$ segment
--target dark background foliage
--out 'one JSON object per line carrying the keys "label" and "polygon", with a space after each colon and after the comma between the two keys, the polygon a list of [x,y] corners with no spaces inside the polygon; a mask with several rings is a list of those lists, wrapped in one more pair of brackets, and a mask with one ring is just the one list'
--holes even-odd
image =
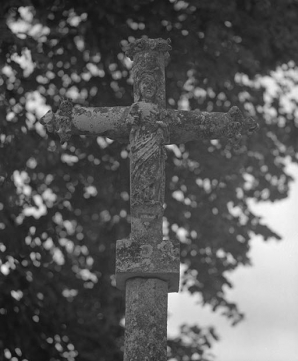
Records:
{"label": "dark background foliage", "polygon": [[[181,240],[181,262],[186,267],[181,282],[182,287],[197,295],[205,303],[224,313],[236,324],[243,316],[237,306],[225,299],[224,287],[231,287],[227,275],[241,264],[249,265],[248,252],[253,235],[261,235],[265,240],[279,237],[252,212],[247,203],[249,199],[276,201],[287,196],[290,178],[285,171],[285,160],[297,161],[297,122],[292,111],[285,111],[278,94],[269,100],[264,97],[265,87],[253,81],[269,75],[278,67],[288,74],[289,82],[298,56],[298,3],[294,0],[200,0],[172,1],[164,0],[76,0],[72,1],[24,0],[1,1],[0,10],[1,75],[0,84],[0,235],[1,269],[0,280],[0,358],[23,360],[122,360],[123,334],[124,294],[115,288],[114,274],[115,258],[115,241],[129,235],[129,163],[127,146],[101,138],[75,137],[61,147],[55,135],[47,134],[37,120],[47,105],[56,110],[62,96],[71,97],[76,104],[92,106],[130,105],[133,101],[129,63],[122,50],[126,43],[142,36],[172,38],[171,61],[167,68],[167,91],[168,107],[176,108],[188,102],[190,108],[211,111],[227,111],[232,104],[259,121],[260,129],[253,137],[244,140],[241,148],[236,152],[226,147],[224,141],[209,141],[195,142],[168,149],[165,217],[168,225],[168,237]],[[180,337],[169,341],[169,356],[177,360],[210,359],[209,345],[217,336],[213,329],[202,329],[198,326],[183,326]],[[280,84],[282,92],[288,91]]]}

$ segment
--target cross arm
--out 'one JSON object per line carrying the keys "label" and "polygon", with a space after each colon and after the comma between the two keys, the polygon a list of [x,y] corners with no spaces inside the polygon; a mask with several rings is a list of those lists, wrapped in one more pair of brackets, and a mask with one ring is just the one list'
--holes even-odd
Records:
{"label": "cross arm", "polygon": [[49,132],[54,132],[59,135],[61,143],[69,140],[72,134],[87,135],[99,135],[106,136],[112,139],[116,139],[124,142],[128,141],[130,126],[127,121],[127,117],[129,113],[130,107],[124,107],[120,106],[112,107],[74,107],[71,101],[67,100],[63,100],[60,105],[59,109],[56,113],[49,111],[40,119],[40,123],[44,125]]}
{"label": "cross arm", "polygon": [[258,125],[252,117],[245,118],[238,107],[234,106],[226,113],[216,112],[210,113],[197,110],[192,111],[176,110],[167,110],[167,123],[169,124],[170,138],[170,143],[174,144],[184,143],[195,140],[204,139],[214,139],[227,138],[229,142],[237,145],[243,135],[246,134],[250,135],[252,133],[258,128]]}

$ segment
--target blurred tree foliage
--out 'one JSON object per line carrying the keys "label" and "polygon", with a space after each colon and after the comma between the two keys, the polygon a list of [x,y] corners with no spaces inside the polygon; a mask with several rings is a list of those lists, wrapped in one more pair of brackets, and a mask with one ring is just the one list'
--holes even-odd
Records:
{"label": "blurred tree foliage", "polygon": [[[185,269],[181,285],[190,292],[198,294],[204,304],[222,312],[236,324],[243,316],[236,305],[226,299],[224,289],[231,286],[227,275],[240,265],[248,265],[250,241],[254,235],[260,235],[265,239],[280,238],[249,209],[248,199],[275,201],[287,197],[290,178],[285,171],[285,161],[297,161],[297,110],[295,119],[295,99],[291,99],[290,88],[297,83],[298,33],[298,4],[296,0],[178,0],[2,0],[0,10],[1,75],[0,82],[0,253],[0,358],[15,360],[56,360],[113,361],[122,360],[124,301],[124,294],[116,289],[113,275],[115,263],[115,241],[129,235],[129,163],[127,146],[101,138],[73,137],[67,145],[60,146],[55,135],[47,134],[37,121],[50,107],[56,110],[62,96],[70,97],[77,104],[95,106],[130,105],[133,101],[129,71],[131,64],[122,51],[127,42],[142,36],[172,38],[171,61],[167,68],[167,87],[168,107],[185,107],[211,111],[227,111],[232,104],[258,120],[261,129],[252,138],[245,139],[237,154],[226,148],[224,142],[212,141],[195,142],[168,149],[165,224],[167,236],[181,240],[181,259]],[[208,348],[217,335],[213,329],[183,326],[180,337],[169,341],[169,359],[174,360],[210,360]],[[265,92],[266,84],[270,85],[271,96]],[[288,93],[287,106],[281,96]],[[269,83],[269,76],[276,78]]]}

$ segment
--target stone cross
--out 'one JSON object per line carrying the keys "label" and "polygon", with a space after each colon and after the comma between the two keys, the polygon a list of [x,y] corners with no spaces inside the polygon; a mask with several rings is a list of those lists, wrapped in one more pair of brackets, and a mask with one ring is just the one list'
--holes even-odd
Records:
{"label": "stone cross", "polygon": [[134,83],[134,102],[132,106],[104,107],[74,107],[69,100],[64,100],[56,113],[49,111],[40,121],[50,132],[57,132],[62,143],[67,141],[72,134],[99,135],[130,143],[130,193],[131,215],[131,233],[129,237],[116,242],[116,287],[126,291],[125,342],[124,361],[167,361],[167,292],[179,292],[179,273],[180,257],[179,244],[163,238],[162,230],[165,180],[166,145],[206,139],[228,138],[231,143],[237,143],[243,134],[253,132],[258,126],[252,118],[245,119],[237,107],[233,107],[226,113],[176,110],[166,109],[165,82],[165,67],[169,59],[170,40],[142,38],[130,44],[125,54],[133,60],[132,74]]}

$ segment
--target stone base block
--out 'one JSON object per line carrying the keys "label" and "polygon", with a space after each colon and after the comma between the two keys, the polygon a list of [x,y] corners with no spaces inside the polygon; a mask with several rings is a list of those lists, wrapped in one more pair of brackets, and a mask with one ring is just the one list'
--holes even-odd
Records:
{"label": "stone base block", "polygon": [[149,244],[143,244],[132,239],[128,238],[129,239],[118,240],[116,244],[116,285],[119,289],[124,290],[127,280],[135,277],[146,278],[155,278],[163,280],[168,283],[168,292],[179,292],[180,262],[180,245],[178,241],[176,242],[169,240],[163,240],[159,242],[152,242]]}

